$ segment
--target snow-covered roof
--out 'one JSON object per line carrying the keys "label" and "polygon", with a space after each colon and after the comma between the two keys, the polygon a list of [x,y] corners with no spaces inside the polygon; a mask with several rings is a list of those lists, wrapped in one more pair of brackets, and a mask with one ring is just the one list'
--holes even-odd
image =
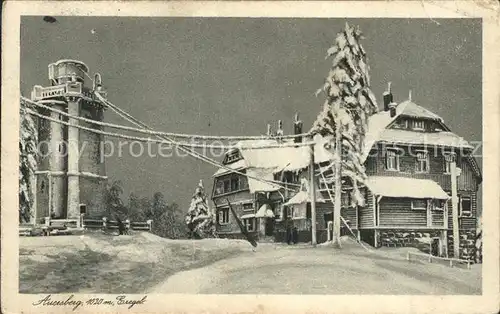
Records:
{"label": "snow-covered roof", "polygon": [[396,108],[396,115],[392,118],[389,111],[382,111],[375,114],[368,118],[368,122],[367,131],[365,135],[365,141],[363,154],[362,161],[366,160],[367,156],[369,155],[370,151],[373,146],[378,140],[381,133],[385,130],[387,126],[397,118],[398,113],[402,112],[398,105]]}
{"label": "snow-covered roof", "polygon": [[366,182],[367,187],[371,190],[374,195],[390,197],[403,197],[425,199],[425,198],[440,199],[444,200],[449,199],[448,195],[435,181],[423,179],[419,179],[400,177],[378,176],[369,176]]}
{"label": "snow-covered roof", "polygon": [[[306,191],[300,191],[288,201],[284,204],[285,206],[292,205],[302,204],[311,202],[310,195],[310,193]],[[324,199],[319,191],[316,191],[316,202],[325,203]]]}
{"label": "snow-covered roof", "polygon": [[[471,145],[465,140],[454,133],[445,131],[432,133],[425,133],[399,129],[388,129],[388,126],[400,116],[416,117],[430,119],[443,122],[442,118],[428,110],[410,101],[405,101],[396,106],[396,115],[392,118],[389,111],[381,111],[369,117],[363,152],[361,162],[365,161],[374,145],[379,141],[405,144],[432,145],[472,149]],[[280,171],[294,171],[306,168],[310,163],[310,146],[294,146],[270,148],[255,148],[271,144],[275,146],[278,142],[274,139],[263,139],[261,140],[248,140],[239,142],[233,147],[240,150],[243,159],[231,164],[225,165],[231,169],[238,170],[249,168],[256,168],[271,169],[265,173],[269,176]],[[333,154],[324,147],[332,138],[318,136],[314,138],[315,143],[314,158],[316,164],[333,160]],[[259,182],[249,179],[253,182],[248,184],[259,191],[272,191],[277,190],[277,186]],[[471,161],[478,177],[481,177],[475,159],[471,157]],[[218,176],[231,172],[225,169],[219,169],[213,176]],[[292,142],[286,141],[287,145]]]}
{"label": "snow-covered roof", "polygon": [[[233,170],[241,170],[245,168],[246,168],[246,163],[244,159],[241,159],[237,161],[226,165],[224,166]],[[230,173],[231,171],[225,168],[219,168],[213,176],[216,177],[220,176],[227,173]]]}
{"label": "snow-covered roof", "polygon": [[249,189],[251,193],[262,192],[270,192],[275,191],[280,189],[280,185],[269,183],[264,181],[258,180],[251,178],[252,177],[263,179],[269,181],[274,180],[273,169],[265,168],[256,168],[252,167],[247,169],[246,172],[250,177],[248,177],[248,181]]}
{"label": "snow-covered roof", "polygon": [[405,101],[396,106],[396,115],[393,117],[390,116],[390,111],[381,111],[369,117],[367,131],[365,135],[365,141],[362,161],[366,160],[374,144],[379,141],[409,144],[421,144],[436,145],[463,148],[472,148],[464,139],[451,132],[445,132],[425,133],[396,129],[388,129],[386,128],[400,116],[404,116],[431,119],[443,122],[442,118],[428,110],[410,101]]}
{"label": "snow-covered roof", "polygon": [[400,113],[400,115],[405,116],[420,118],[424,118],[431,119],[443,122],[443,119],[439,116],[435,114],[427,109],[416,104],[411,101],[407,100],[398,105],[398,107],[401,106],[403,110]]}
{"label": "snow-covered roof", "polygon": [[[309,166],[311,155],[309,146],[266,148],[246,148],[249,146],[242,143],[240,146],[240,151],[246,162],[247,167],[273,169],[273,172],[290,171],[300,170]],[[333,156],[325,147],[325,144],[329,142],[330,138],[323,138],[319,136],[313,140],[316,142],[314,150],[314,158],[316,163],[319,163],[331,160]]]}
{"label": "snow-covered roof", "polygon": [[439,146],[462,148],[472,149],[473,148],[466,140],[451,132],[440,132],[426,133],[397,129],[384,129],[379,136],[379,142],[386,142],[406,144],[411,144]]}
{"label": "snow-covered roof", "polygon": [[255,214],[244,214],[246,215],[242,215],[240,218],[240,219],[244,219],[253,218],[255,217]]}

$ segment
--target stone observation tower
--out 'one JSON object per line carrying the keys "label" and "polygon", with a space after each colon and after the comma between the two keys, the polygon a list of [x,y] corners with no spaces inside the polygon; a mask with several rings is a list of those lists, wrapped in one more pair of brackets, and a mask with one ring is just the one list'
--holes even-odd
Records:
{"label": "stone observation tower", "polygon": [[[98,217],[103,215],[105,211],[106,174],[104,160],[101,155],[103,136],[98,134],[45,119],[38,119],[39,151],[38,168],[36,172],[36,200],[35,223],[40,223],[40,219],[49,216],[54,219],[79,219],[82,213],[92,217]],[[103,120],[104,105],[96,98],[93,91],[99,91],[102,96],[106,98],[106,92],[102,89],[100,73],[95,74],[93,87],[89,88],[84,82],[89,69],[83,62],[72,60],[60,60],[48,66],[50,86],[44,87],[38,85],[34,86],[31,96],[32,100],[58,110],[66,112],[71,115],[99,121]],[[73,125],[78,125],[97,130],[102,128],[94,124],[69,118],[61,114],[40,107],[39,112],[54,119],[63,121]]]}

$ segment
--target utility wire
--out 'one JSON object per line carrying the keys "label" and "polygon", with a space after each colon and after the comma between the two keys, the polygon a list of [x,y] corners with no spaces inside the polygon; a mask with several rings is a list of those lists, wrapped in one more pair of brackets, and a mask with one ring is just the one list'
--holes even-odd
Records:
{"label": "utility wire", "polygon": [[[226,166],[221,164],[216,161],[194,151],[179,147],[180,149],[193,157],[201,160],[211,164],[217,167],[222,168],[232,173],[234,173],[247,176],[247,177],[255,179],[259,181],[266,182],[272,185],[281,187],[285,189],[291,190],[284,186],[282,182],[277,181],[273,180],[267,180],[251,176],[236,170],[230,168]],[[100,95],[96,90],[94,93],[99,100],[109,108],[110,108],[116,113],[123,118],[137,126],[139,126],[145,129],[152,130],[149,126],[137,119],[132,116],[123,110],[113,104]],[[166,140],[172,143],[176,142],[168,137],[164,136],[157,136],[158,138]],[[84,73],[93,83],[95,86],[95,82],[86,71]]]}
{"label": "utility wire", "polygon": [[[69,118],[93,124],[100,126],[147,134],[150,135],[166,135],[166,132],[150,131],[149,130],[136,128],[120,125],[103,122],[87,118],[71,115],[64,111],[59,110],[30,100],[22,96],[21,97],[23,100],[41,108],[60,114]],[[295,147],[309,146],[315,142],[295,143],[289,143],[277,144],[253,145],[244,145],[241,149],[261,149],[272,148]],[[225,149],[240,148],[236,145],[197,145],[189,144],[185,142],[178,142],[181,146],[201,148],[218,148]]]}
{"label": "utility wire", "polygon": [[[168,141],[164,140],[157,140],[148,138],[144,138],[119,134],[97,130],[78,125],[73,125],[68,122],[53,118],[47,116],[36,112],[30,109],[26,108],[26,112],[30,114],[38,117],[42,119],[48,120],[56,123],[65,125],[69,127],[73,127],[98,134],[109,136],[111,137],[127,139],[131,140],[148,142],[161,143],[166,143],[173,144],[181,148],[184,146],[180,143],[172,143]],[[244,173],[238,172],[240,174],[249,178],[262,182],[269,184],[278,186],[282,188],[294,191],[293,189],[288,189],[282,182],[267,180],[255,177]],[[292,183],[287,185],[293,185]]]}

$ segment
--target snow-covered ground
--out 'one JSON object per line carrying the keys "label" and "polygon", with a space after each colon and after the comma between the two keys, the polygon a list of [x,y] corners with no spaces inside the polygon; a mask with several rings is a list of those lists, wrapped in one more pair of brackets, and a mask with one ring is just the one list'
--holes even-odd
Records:
{"label": "snow-covered ground", "polygon": [[167,240],[148,233],[137,233],[130,236],[107,236],[98,234],[81,236],[27,237],[20,238],[20,293],[61,293],[68,292],[91,293],[225,293],[252,294],[269,293],[292,294],[481,294],[481,265],[476,265],[470,270],[423,262],[409,262],[405,260],[407,250],[416,250],[411,248],[390,248],[365,250],[352,240],[343,238],[341,251],[326,244],[314,248],[306,244],[291,245],[281,244],[260,244],[254,253],[248,242],[241,240],[213,239],[199,240]]}
{"label": "snow-covered ground", "polygon": [[245,241],[218,239],[194,240],[171,240],[162,238],[149,233],[136,233],[129,236],[113,236],[98,234],[80,236],[20,237],[20,293],[60,293],[69,292],[92,293],[140,293],[163,281],[170,275],[179,271],[204,266],[219,260],[237,255],[247,251],[251,251],[251,246]]}
{"label": "snow-covered ground", "polygon": [[164,293],[280,294],[389,294],[410,295],[481,294],[481,265],[475,265],[469,270],[424,262],[409,262],[405,260],[407,248],[373,250],[366,251],[353,241],[344,240],[342,250],[333,249],[330,245],[323,245],[313,248],[307,245],[263,247],[259,247],[255,253],[247,253],[200,268],[178,273],[168,278],[166,282],[155,287],[151,292]]}

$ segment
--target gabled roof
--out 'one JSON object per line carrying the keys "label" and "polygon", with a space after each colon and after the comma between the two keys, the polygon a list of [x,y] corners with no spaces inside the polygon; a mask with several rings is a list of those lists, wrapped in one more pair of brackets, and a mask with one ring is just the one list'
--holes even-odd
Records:
{"label": "gabled roof", "polygon": [[[233,170],[252,169],[269,169],[265,172],[271,174],[283,171],[296,171],[308,167],[310,163],[311,155],[309,146],[291,146],[267,148],[257,148],[269,144],[275,145],[279,142],[275,140],[249,140],[245,141],[241,141],[234,146],[239,149],[243,159],[237,161],[225,166]],[[333,156],[325,147],[325,144],[330,142],[330,138],[315,137],[314,157],[315,163],[320,163],[332,160]],[[213,176],[218,176],[232,172],[225,169],[219,169]],[[294,143],[286,140],[285,145],[293,144]]]}
{"label": "gabled roof", "polygon": [[417,118],[422,118],[434,120],[442,122],[444,122],[444,121],[441,117],[437,115],[425,108],[418,105],[411,101],[408,100],[403,102],[397,107],[402,106],[402,110],[400,114],[401,116],[405,116]]}
{"label": "gabled roof", "polygon": [[466,140],[451,132],[444,132],[422,133],[409,130],[393,129],[385,129],[380,135],[378,142],[386,142],[407,144],[420,145],[427,145],[447,147],[457,147],[469,149],[473,148]]}
{"label": "gabled roof", "polygon": [[[368,125],[362,158],[363,163],[365,161],[376,142],[383,142],[405,144],[423,144],[460,148],[469,150],[474,149],[466,140],[449,131],[441,117],[409,100],[401,103],[396,107],[396,115],[392,118],[389,111],[381,111],[371,116],[368,120]],[[260,146],[278,143],[275,139],[267,140],[248,140],[237,143],[234,147],[240,150],[243,159],[225,166],[235,170],[250,169],[267,169],[266,176],[283,171],[296,171],[307,167],[310,162],[310,147],[306,146],[270,148],[254,148]],[[440,122],[445,131],[432,133],[425,133],[408,130],[388,128],[396,119],[402,116],[407,117],[428,119]],[[333,155],[324,146],[331,141],[331,137],[315,137],[315,153],[314,158],[316,164],[333,160]],[[276,186],[258,183],[254,180],[255,190],[276,190]],[[467,157],[477,176],[481,179],[481,174],[475,158]],[[219,169],[213,176],[218,176],[231,172],[225,169]]]}
{"label": "gabled roof", "polygon": [[[390,111],[381,111],[371,116],[368,121],[368,130],[365,136],[365,143],[362,160],[365,161],[376,142],[387,142],[405,144],[421,144],[434,145],[459,148],[471,150],[473,148],[466,140],[451,132],[448,127],[444,124],[444,120],[439,116],[409,100],[401,103],[396,107],[396,116],[390,117]],[[402,116],[407,117],[428,119],[440,122],[444,128],[445,132],[428,133],[424,133],[407,130],[393,129],[388,128],[397,118]],[[475,158],[471,156],[467,157],[477,177],[482,181],[482,176],[479,167]]]}

